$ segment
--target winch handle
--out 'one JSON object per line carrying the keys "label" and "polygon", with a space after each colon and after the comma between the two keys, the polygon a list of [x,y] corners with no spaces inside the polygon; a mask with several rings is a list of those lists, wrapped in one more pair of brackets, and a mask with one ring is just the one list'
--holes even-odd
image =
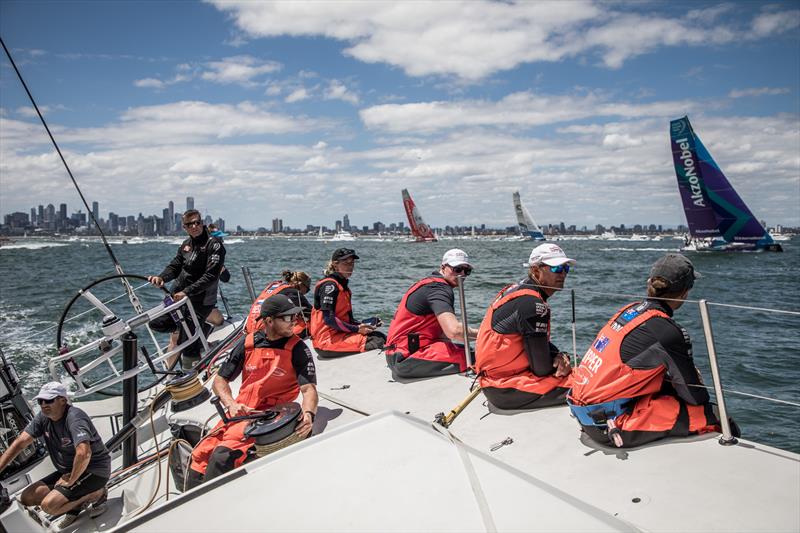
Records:
{"label": "winch handle", "polygon": [[233,417],[228,417],[225,408],[221,405],[221,401],[220,397],[216,396],[210,400],[215,407],[223,422],[223,423],[227,424],[231,422],[235,422],[247,420],[257,420],[265,417],[270,414],[272,414],[274,419],[274,412],[270,410],[255,412],[248,415]]}
{"label": "winch handle", "polygon": [[223,422],[226,424],[230,422],[230,420],[227,415],[225,408],[221,404],[221,398],[218,396],[213,396],[210,401],[215,407]]}

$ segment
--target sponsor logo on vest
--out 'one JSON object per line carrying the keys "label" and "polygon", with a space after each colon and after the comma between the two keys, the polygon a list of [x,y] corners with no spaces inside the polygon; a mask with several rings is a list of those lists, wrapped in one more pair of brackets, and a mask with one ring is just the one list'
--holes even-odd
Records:
{"label": "sponsor logo on vest", "polygon": [[599,369],[603,362],[602,358],[595,352],[591,349],[589,349],[584,357],[581,362],[580,366],[586,368],[592,375],[596,373]]}
{"label": "sponsor logo on vest", "polygon": [[615,321],[610,325],[611,329],[618,332],[622,330],[623,326],[623,325]]}
{"label": "sponsor logo on vest", "polygon": [[691,197],[694,204],[700,207],[705,207],[704,199],[697,174],[696,163],[692,155],[688,141],[688,138],[682,138],[675,141],[679,146],[682,151],[680,157],[683,161],[684,169],[684,173],[692,193]]}
{"label": "sponsor logo on vest", "polygon": [[609,340],[605,335],[598,337],[593,346],[597,351],[597,352],[602,353],[603,351],[610,341]]}

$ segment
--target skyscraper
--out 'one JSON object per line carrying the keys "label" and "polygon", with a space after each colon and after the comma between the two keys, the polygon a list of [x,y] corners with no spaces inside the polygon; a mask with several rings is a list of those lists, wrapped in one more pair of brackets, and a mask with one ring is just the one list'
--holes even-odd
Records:
{"label": "skyscraper", "polygon": [[186,196],[186,211],[195,209],[194,204],[194,198],[190,196]]}
{"label": "skyscraper", "polygon": [[343,229],[349,232],[351,228],[350,225],[349,217],[346,213],[343,217],[343,221],[342,226],[343,224]]}
{"label": "skyscraper", "polygon": [[174,202],[169,200],[168,206],[169,214],[166,231],[171,232],[176,230],[174,223],[175,214],[174,209]]}
{"label": "skyscraper", "polygon": [[92,215],[97,222],[99,223],[100,218],[99,215],[99,204],[97,201],[93,201],[92,204]]}

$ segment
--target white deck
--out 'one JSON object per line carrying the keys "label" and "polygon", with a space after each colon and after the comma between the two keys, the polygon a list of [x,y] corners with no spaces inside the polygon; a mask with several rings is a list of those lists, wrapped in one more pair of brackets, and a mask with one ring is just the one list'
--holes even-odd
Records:
{"label": "white deck", "polygon": [[[718,433],[684,439],[670,439],[626,451],[598,446],[583,435],[565,406],[509,415],[491,414],[485,405],[485,398],[480,394],[451,425],[450,431],[463,442],[540,480],[647,531],[800,531],[800,455],[744,440],[733,446],[718,445]],[[320,393],[369,413],[392,409],[407,412],[423,420],[431,421],[438,412],[447,413],[467,396],[471,381],[459,375],[402,383],[393,382],[383,355],[374,351],[338,359],[317,360],[318,386]],[[514,443],[491,453],[488,448],[510,436]],[[331,390],[346,384],[350,387],[343,390]]]}

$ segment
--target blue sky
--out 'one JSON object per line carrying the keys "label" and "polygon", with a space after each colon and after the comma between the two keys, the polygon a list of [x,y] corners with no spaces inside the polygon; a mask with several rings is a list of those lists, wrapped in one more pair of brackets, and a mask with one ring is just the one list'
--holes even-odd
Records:
{"label": "blue sky", "polygon": [[[188,194],[204,212],[245,227],[268,226],[274,216],[288,225],[331,224],[347,212],[356,225],[405,220],[399,190],[408,188],[429,224],[512,224],[511,193],[517,189],[539,223],[567,222],[583,226],[647,223],[674,225],[684,222],[669,149],[668,120],[688,114],[696,131],[754,214],[772,224],[800,225],[800,2],[715,2],[403,2],[53,2],[4,0],[0,5],[0,34],[11,50],[87,198],[101,202],[101,214],[159,214],[170,198],[180,207]],[[27,211],[35,204],[66,201],[73,211],[79,201],[5,57],[0,62],[0,212]]]}

